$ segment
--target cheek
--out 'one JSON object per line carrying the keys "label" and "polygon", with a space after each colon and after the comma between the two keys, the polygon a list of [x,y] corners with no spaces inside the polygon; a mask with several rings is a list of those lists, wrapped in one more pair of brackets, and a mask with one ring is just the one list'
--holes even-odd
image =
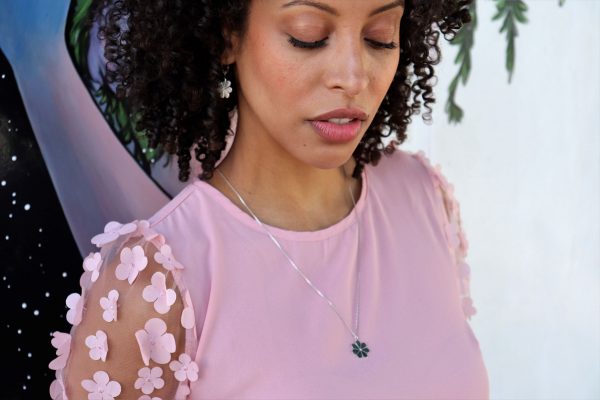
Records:
{"label": "cheek", "polygon": [[301,75],[303,70],[302,63],[296,57],[290,56],[290,52],[285,47],[286,44],[272,34],[263,36],[259,34],[254,38],[252,48],[248,50],[252,51],[252,59],[248,65],[254,65],[254,76],[249,77],[252,85],[255,90],[261,91],[268,95],[275,107],[280,106],[284,103],[288,103],[285,99],[294,99],[302,91],[301,84],[302,80]]}
{"label": "cheek", "polygon": [[393,80],[397,70],[399,59],[400,58],[396,57],[396,61],[393,60],[389,61],[384,64],[379,66],[378,71],[372,77],[372,81],[374,85],[376,91],[383,97],[389,88]]}

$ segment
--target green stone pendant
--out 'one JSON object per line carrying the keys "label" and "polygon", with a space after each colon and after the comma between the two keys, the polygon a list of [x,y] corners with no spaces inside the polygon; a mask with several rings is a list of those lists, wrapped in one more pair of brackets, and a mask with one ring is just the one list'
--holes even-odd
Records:
{"label": "green stone pendant", "polygon": [[366,344],[366,343],[355,340],[357,341],[352,344],[353,349],[353,353],[357,355],[356,356],[360,358],[365,357],[367,357],[369,351],[370,351]]}

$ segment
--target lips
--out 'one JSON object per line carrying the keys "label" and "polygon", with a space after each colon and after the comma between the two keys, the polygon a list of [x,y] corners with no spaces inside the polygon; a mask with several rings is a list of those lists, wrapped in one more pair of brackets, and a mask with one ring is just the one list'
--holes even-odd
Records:
{"label": "lips", "polygon": [[[358,108],[341,108],[330,111],[317,116],[309,121],[315,132],[324,140],[331,143],[340,143],[349,142],[355,139],[360,131],[362,126],[362,122],[368,119],[368,114]],[[339,119],[347,119],[350,120],[344,123]]]}
{"label": "lips", "polygon": [[326,121],[333,118],[343,118],[356,119],[362,121],[366,120],[369,116],[364,112],[357,108],[341,108],[339,109],[333,110],[326,113],[320,115],[310,120],[313,121]]}
{"label": "lips", "polygon": [[341,124],[319,120],[315,121],[311,121],[311,124],[317,134],[326,141],[334,143],[342,143],[354,140],[357,136],[361,128],[362,122],[360,119],[354,119],[347,123]]}

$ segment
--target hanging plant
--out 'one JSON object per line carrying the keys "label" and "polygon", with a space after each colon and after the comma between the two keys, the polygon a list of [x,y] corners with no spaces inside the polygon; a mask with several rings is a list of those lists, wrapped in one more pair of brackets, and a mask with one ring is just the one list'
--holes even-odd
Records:
{"label": "hanging plant", "polygon": [[[457,56],[453,62],[458,65],[458,70],[451,82],[449,86],[449,94],[445,109],[448,115],[448,119],[449,123],[460,123],[464,115],[462,108],[455,102],[457,87],[460,80],[465,86],[471,70],[471,51],[474,44],[474,35],[477,25],[477,19],[476,0],[470,4],[469,9],[472,18],[472,22],[464,26],[450,42],[450,45],[458,46]],[[515,49],[515,41],[518,34],[517,23],[525,24],[529,22],[526,16],[528,8],[526,4],[523,0],[495,0],[496,4],[496,13],[492,18],[492,22],[502,18],[502,23],[499,33],[505,32],[507,44],[506,50],[505,65],[508,75],[508,83],[510,84],[514,73],[516,52]],[[558,4],[561,8],[567,0],[558,0]]]}

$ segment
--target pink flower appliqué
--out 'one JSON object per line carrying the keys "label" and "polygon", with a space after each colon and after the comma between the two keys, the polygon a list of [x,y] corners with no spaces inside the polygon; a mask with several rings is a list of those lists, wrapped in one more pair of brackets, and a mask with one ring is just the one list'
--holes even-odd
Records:
{"label": "pink flower appliqu\u00e9", "polygon": [[93,283],[91,278],[93,273],[89,271],[84,271],[81,276],[79,282],[80,286],[82,290],[82,295],[89,289],[92,283]]}
{"label": "pink flower appliqu\u00e9", "polygon": [[90,359],[97,360],[101,359],[105,363],[108,350],[107,336],[105,332],[98,330],[95,335],[91,335],[85,338],[85,342],[86,346],[90,349],[89,353]]}
{"label": "pink flower appliqu\u00e9", "polygon": [[121,385],[115,381],[110,381],[109,375],[104,371],[96,371],[93,376],[93,380],[84,380],[80,383],[84,389],[89,392],[88,399],[91,400],[112,400],[121,393]]}
{"label": "pink flower appliqu\u00e9", "polygon": [[161,389],[165,384],[164,380],[161,377],[163,373],[162,368],[158,367],[155,367],[151,369],[147,367],[142,367],[138,372],[139,377],[136,381],[134,385],[136,389],[141,389],[142,392],[147,395],[152,393],[156,389]]}
{"label": "pink flower appliqu\u00e9", "polygon": [[58,379],[55,379],[51,384],[49,389],[50,393],[50,398],[53,400],[64,400],[64,391],[63,387],[61,383]]}
{"label": "pink flower appliqu\u00e9", "polygon": [[144,253],[143,247],[137,245],[132,249],[128,247],[123,248],[120,254],[120,259],[121,263],[117,266],[115,273],[117,279],[122,280],[127,279],[130,284],[134,282],[140,271],[144,270],[148,264],[148,260]]}
{"label": "pink flower appliqu\u00e9", "polygon": [[111,221],[104,226],[104,232],[94,236],[91,240],[91,243],[96,245],[97,247],[101,247],[116,240],[119,236],[127,234],[134,232],[137,228],[137,224],[134,222],[123,224],[116,221]]}
{"label": "pink flower appliqu\u00e9", "polygon": [[57,370],[55,373],[55,378],[52,382],[49,389],[50,395],[51,400],[66,400],[67,398],[63,381],[62,370]]}
{"label": "pink flower appliqu\u00e9", "polygon": [[175,352],[176,348],[175,337],[171,334],[166,332],[167,328],[166,324],[161,318],[152,318],[146,322],[144,329],[138,330],[135,334],[140,349],[141,355],[146,366],[148,366],[150,358],[159,364],[165,364],[169,362],[171,358],[171,353]]}
{"label": "pink flower appliqu\u00e9", "polygon": [[175,377],[180,383],[188,379],[192,382],[196,381],[198,378],[198,373],[199,369],[197,364],[193,361],[189,355],[185,353],[182,353],[177,360],[172,361],[169,365],[170,369],[174,372]]}
{"label": "pink flower appliqu\u00e9", "polygon": [[73,325],[77,325],[81,322],[83,309],[83,299],[79,293],[71,293],[66,299],[66,305],[68,306],[69,310],[66,315],[67,321]]}
{"label": "pink flower appliqu\u00e9", "polygon": [[470,267],[468,263],[463,260],[459,264],[459,274],[461,278],[464,278],[469,279],[470,275]]}
{"label": "pink flower appliqu\u00e9", "polygon": [[453,220],[446,225],[446,227],[445,231],[446,237],[450,245],[453,249],[457,249],[460,244],[460,239],[458,235],[458,228],[456,222]]}
{"label": "pink flower appliqu\u00e9", "polygon": [[185,291],[184,300],[185,307],[182,313],[181,318],[181,322],[182,326],[186,329],[191,329],[195,327],[195,316],[191,296],[187,290]]}
{"label": "pink flower appliqu\u00e9", "polygon": [[83,266],[86,271],[91,272],[91,282],[95,282],[99,276],[101,264],[102,261],[100,252],[92,252],[83,260]]}
{"label": "pink flower appliqu\u00e9", "polygon": [[473,305],[472,299],[471,298],[467,296],[462,298],[462,308],[464,313],[466,317],[470,320],[471,317],[476,314],[477,310]]}
{"label": "pink flower appliqu\u00e9", "polygon": [[166,278],[164,274],[160,272],[155,272],[151,279],[152,284],[145,287],[143,291],[143,298],[148,302],[154,302],[154,308],[158,313],[163,314],[167,313],[176,300],[176,292],[172,289],[166,289]]}
{"label": "pink flower appliqu\u00e9", "polygon": [[118,290],[113,289],[108,293],[107,297],[102,297],[100,300],[100,305],[104,311],[103,314],[103,318],[106,322],[117,321],[117,303],[119,296]]}
{"label": "pink flower appliqu\u00e9", "polygon": [[162,400],[158,397],[151,397],[148,395],[143,395],[137,400]]}
{"label": "pink flower appliqu\u00e9", "polygon": [[52,335],[54,336],[50,343],[57,349],[56,352],[57,358],[49,363],[49,368],[53,370],[58,370],[64,368],[67,362],[70,353],[71,335],[66,333],[56,331]]}
{"label": "pink flower appliqu\u00e9", "polygon": [[170,271],[177,269],[184,269],[183,265],[176,260],[175,259],[172,254],[172,251],[169,245],[163,244],[160,248],[160,252],[154,253],[154,260],[162,265],[166,269]]}
{"label": "pink flower appliqu\u00e9", "polygon": [[145,241],[154,241],[159,235],[159,233],[154,230],[155,229],[150,228],[150,224],[149,221],[145,220],[140,220],[138,221],[137,222],[137,229],[133,235],[134,237],[137,236],[143,236]]}
{"label": "pink flower appliqu\u00e9", "polygon": [[179,385],[176,392],[175,396],[175,400],[187,400],[189,395],[190,395],[191,391],[189,387],[189,384],[187,382]]}

